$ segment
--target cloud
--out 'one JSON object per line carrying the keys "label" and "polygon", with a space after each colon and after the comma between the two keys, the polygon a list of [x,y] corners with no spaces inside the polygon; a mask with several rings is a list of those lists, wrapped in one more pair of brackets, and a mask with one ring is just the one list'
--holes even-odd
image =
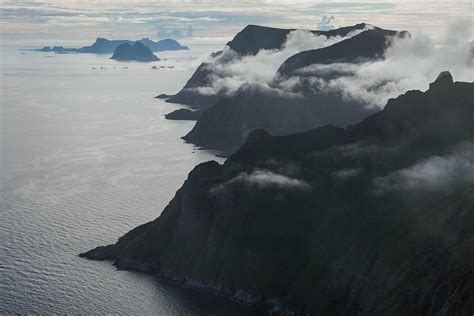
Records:
{"label": "cloud", "polygon": [[331,30],[335,28],[333,24],[332,26],[332,21],[336,19],[335,18],[334,16],[329,16],[323,15],[319,22],[318,22],[316,26],[316,30],[322,30],[326,31],[327,30]]}
{"label": "cloud", "polygon": [[[316,64],[301,69],[292,77],[276,82],[274,80],[277,69],[287,58],[301,51],[325,47],[355,35],[357,31],[343,38],[339,37],[330,38],[315,35],[309,31],[297,30],[290,33],[281,50],[261,50],[254,56],[241,56],[227,47],[220,56],[209,61],[208,66],[211,70],[210,85],[194,88],[198,92],[205,95],[214,95],[219,94],[232,95],[245,87],[263,90],[292,98],[302,96],[301,87],[312,90],[316,93],[325,93],[338,94],[347,101],[356,102],[369,109],[377,110],[382,109],[390,98],[394,98],[412,89],[425,90],[441,71],[449,70],[457,81],[472,81],[473,66],[472,46],[468,42],[473,39],[468,20],[460,20],[447,28],[445,36],[437,41],[422,32],[409,37],[398,37],[391,41],[383,59],[355,64],[351,63]],[[456,31],[456,36],[451,35]]]}
{"label": "cloud", "polygon": [[230,180],[213,188],[212,192],[216,193],[230,186],[238,184],[239,185],[243,185],[252,186],[260,188],[270,188],[274,187],[283,189],[304,190],[308,190],[312,187],[308,183],[303,180],[298,179],[289,177],[284,175],[274,173],[270,171],[264,170],[256,170],[251,173],[242,172],[238,175]]}
{"label": "cloud", "polygon": [[[348,1],[339,2],[317,1],[291,1],[287,0],[269,1],[228,1],[158,0],[154,1],[138,0],[127,1],[119,0],[100,1],[96,0],[66,1],[54,0],[1,0],[0,5],[1,40],[10,44],[15,43],[23,45],[52,43],[63,44],[73,42],[82,45],[97,37],[113,32],[120,38],[136,39],[144,36],[149,37],[157,31],[157,25],[166,21],[181,23],[180,28],[192,22],[194,29],[194,37],[203,41],[208,38],[219,39],[219,45],[223,44],[247,24],[259,24],[277,27],[298,28],[314,28],[315,16],[332,15],[336,16],[339,24],[349,25],[364,22],[395,29],[402,25],[409,30],[421,28],[429,29],[434,34],[439,33],[439,29],[450,20],[462,16],[468,16],[472,9],[471,1],[462,0],[452,1],[425,1],[371,2]],[[118,16],[122,16],[122,20],[113,19]]]}
{"label": "cloud", "polygon": [[450,154],[443,156],[433,156],[422,160],[410,167],[393,172],[383,177],[378,177],[373,180],[379,194],[389,191],[447,191],[454,190],[461,185],[474,184],[474,143],[465,143],[455,147]]}
{"label": "cloud", "polygon": [[196,91],[202,94],[209,95],[223,94],[232,95],[236,93],[244,84],[269,89],[273,92],[277,92],[291,96],[295,96],[299,93],[294,93],[283,86],[279,87],[272,85],[273,80],[278,69],[285,60],[298,52],[325,47],[347,38],[351,37],[359,33],[364,30],[359,30],[352,32],[345,37],[341,37],[337,36],[329,38],[321,35],[316,35],[309,31],[300,30],[296,30],[289,33],[286,40],[281,49],[269,50],[261,50],[255,55],[245,56],[241,56],[237,53],[228,47],[224,49],[221,55],[208,61],[208,67],[211,71],[210,84],[204,87],[195,88]]}
{"label": "cloud", "polygon": [[472,74],[474,70],[472,66],[472,49],[469,43],[472,39],[472,35],[470,31],[470,20],[460,20],[448,28],[445,37],[438,41],[423,33],[416,34],[411,38],[407,37],[395,39],[387,50],[384,59],[360,64],[336,63],[327,65],[317,64],[301,69],[297,74],[307,77],[312,86],[319,91],[337,93],[347,100],[354,100],[365,105],[370,108],[383,108],[389,98],[393,98],[411,89],[426,90],[430,84],[442,70],[449,70],[457,81],[472,81]]}

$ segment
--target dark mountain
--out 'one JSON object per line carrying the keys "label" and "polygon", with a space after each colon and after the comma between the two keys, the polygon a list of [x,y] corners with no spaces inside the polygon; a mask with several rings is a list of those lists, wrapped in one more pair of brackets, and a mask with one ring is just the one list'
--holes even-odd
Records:
{"label": "dark mountain", "polygon": [[211,108],[204,110],[193,129],[182,138],[188,142],[207,148],[235,151],[245,140],[248,134],[254,129],[264,129],[275,135],[286,135],[311,129],[315,127],[330,124],[343,127],[356,122],[373,113],[376,109],[371,109],[355,101],[343,100],[339,94],[309,91],[298,97],[275,92],[258,86],[243,85],[234,96],[222,97]]}
{"label": "dark mountain", "polygon": [[159,51],[180,50],[188,50],[188,47],[180,44],[176,41],[172,39],[164,39],[157,42],[151,40],[147,38],[142,39],[137,41],[123,40],[110,40],[103,38],[97,38],[95,42],[90,46],[85,46],[81,48],[65,48],[62,46],[56,46],[52,48],[48,47],[44,47],[41,49],[37,49],[36,51],[46,52],[67,53],[83,53],[106,54],[110,54],[114,52],[119,45],[127,43],[132,45],[136,42],[139,42],[144,45],[148,47],[151,51],[155,52]]}
{"label": "dark mountain", "polygon": [[251,131],[245,144],[222,165],[215,162],[202,163],[192,171],[182,187],[157,219],[134,229],[120,238],[116,244],[97,248],[81,255],[91,259],[112,259],[118,268],[154,273],[186,286],[209,290],[245,302],[275,305],[279,302],[291,310],[314,315],[470,315],[474,309],[474,158],[474,83],[453,82],[449,73],[442,73],[426,92],[411,91],[389,101],[385,109],[346,129],[329,125],[289,136],[272,136],[263,130]]}
{"label": "dark mountain", "polygon": [[[215,105],[205,110],[192,131],[183,137],[186,141],[205,147],[229,150],[234,150],[242,144],[250,131],[261,128],[275,135],[285,135],[307,130],[319,126],[331,124],[341,127],[357,122],[376,110],[357,101],[345,98],[339,93],[320,91],[310,79],[304,79],[305,74],[296,73],[297,69],[316,64],[326,64],[336,62],[354,63],[381,58],[391,40],[396,36],[406,36],[407,32],[399,32],[373,27],[354,36],[324,48],[302,52],[291,57],[282,64],[270,89],[247,85],[242,85],[235,95],[229,96],[215,96]],[[284,80],[291,76],[297,76],[300,83],[291,90],[284,86]],[[325,76],[338,76],[338,74],[325,74]]]}
{"label": "dark mountain", "polygon": [[408,36],[409,32],[403,32],[399,33],[395,31],[381,29],[373,26],[373,29],[368,30],[356,35],[349,39],[345,40],[324,48],[306,51],[294,55],[285,61],[279,68],[278,73],[286,76],[290,75],[297,70],[315,64],[327,64],[339,62],[346,63],[351,63],[377,59],[383,57],[383,54],[390,43],[389,39],[395,36]]}
{"label": "dark mountain", "polygon": [[[295,31],[297,29],[281,29],[255,25],[248,25],[229,42],[225,45],[242,55],[253,55],[257,54],[259,50],[264,49],[268,50],[273,49],[280,49],[285,41],[287,36],[291,31]],[[366,28],[369,25],[363,23],[352,26],[326,31],[311,31],[313,34],[322,35],[329,37],[338,36],[345,36],[354,31]]]}
{"label": "dark mountain", "polygon": [[146,62],[157,61],[160,59],[154,55],[149,48],[139,42],[135,42],[133,45],[126,43],[119,45],[111,58],[112,59],[120,61],[133,61]]}
{"label": "dark mountain", "polygon": [[[226,46],[237,52],[240,57],[247,55],[255,55],[260,49],[280,49],[285,42],[287,35],[296,29],[282,29],[253,25],[248,25],[231,40]],[[212,59],[220,56],[221,52],[218,52],[211,55],[211,61],[202,63],[196,70],[181,91],[175,95],[170,97],[166,102],[185,104],[195,108],[205,109],[211,106],[221,97],[217,95],[203,95],[196,91],[196,88],[210,85],[210,80],[212,73]],[[364,29],[369,26],[364,23],[328,31],[311,31],[312,33],[329,37],[338,36],[345,36],[352,32]]]}

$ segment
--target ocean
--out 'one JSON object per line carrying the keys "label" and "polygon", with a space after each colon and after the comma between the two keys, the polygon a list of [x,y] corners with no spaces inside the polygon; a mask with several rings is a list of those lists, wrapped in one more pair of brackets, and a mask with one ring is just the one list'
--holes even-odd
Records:
{"label": "ocean", "polygon": [[256,313],[253,309],[239,305],[226,299],[165,284],[152,276],[128,271],[117,271],[109,261],[99,262],[79,258],[77,254],[98,246],[113,243],[122,235],[136,226],[158,217],[194,166],[208,160],[225,161],[212,152],[199,149],[179,139],[192,128],[194,122],[165,120],[163,115],[180,107],[154,98],[159,93],[176,93],[191,75],[196,67],[215,47],[193,48],[189,51],[157,53],[162,61],[150,63],[116,62],[105,56],[89,54],[54,54],[23,51],[16,47],[1,47],[0,154],[0,314],[107,314],[162,315],[243,315]]}

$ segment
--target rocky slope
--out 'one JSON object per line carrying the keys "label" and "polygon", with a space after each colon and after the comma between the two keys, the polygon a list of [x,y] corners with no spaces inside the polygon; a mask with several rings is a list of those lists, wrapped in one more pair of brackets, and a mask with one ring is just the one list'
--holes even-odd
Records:
{"label": "rocky slope", "polygon": [[243,146],[222,165],[215,162],[207,162],[196,167],[168,205],[157,219],[136,228],[120,238],[116,244],[97,248],[81,255],[95,260],[112,259],[117,267],[164,275],[188,286],[211,290],[250,303],[278,301],[291,310],[317,315],[365,315],[369,314],[418,315],[471,315],[474,308],[474,152],[474,83],[453,82],[450,73],[442,73],[426,92],[411,91],[389,101],[385,109],[346,129],[329,125],[289,136],[273,136],[262,130],[252,132]]}
{"label": "rocky slope", "polygon": [[139,42],[135,42],[133,45],[126,43],[119,45],[111,58],[118,61],[129,61],[148,62],[161,60],[153,54],[149,48]]}

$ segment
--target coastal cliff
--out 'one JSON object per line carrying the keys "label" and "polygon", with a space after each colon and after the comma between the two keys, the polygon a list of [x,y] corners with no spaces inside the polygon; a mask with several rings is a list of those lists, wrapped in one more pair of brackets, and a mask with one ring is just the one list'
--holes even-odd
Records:
{"label": "coastal cliff", "polygon": [[327,126],[288,136],[273,136],[262,130],[251,132],[243,146],[222,165],[212,161],[199,165],[191,172],[182,187],[157,219],[134,229],[120,238],[116,244],[97,248],[80,256],[97,260],[111,259],[119,269],[128,269],[157,274],[186,286],[209,290],[247,303],[280,306],[272,311],[294,311],[317,315],[365,314],[439,314],[468,315],[474,308],[474,212],[474,83],[453,82],[449,72],[441,74],[426,92],[411,91],[389,101],[385,109],[346,129]]}

